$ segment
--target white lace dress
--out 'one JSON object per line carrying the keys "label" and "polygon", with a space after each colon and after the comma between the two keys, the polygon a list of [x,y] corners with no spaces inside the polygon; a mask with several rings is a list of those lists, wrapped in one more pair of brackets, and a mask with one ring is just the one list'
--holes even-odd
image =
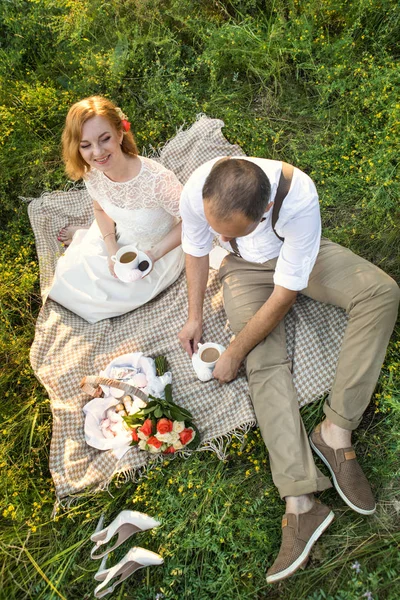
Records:
{"label": "white lace dress", "polygon": [[[95,220],[88,230],[78,230],[75,234],[72,242],[58,262],[49,297],[91,323],[126,313],[151,300],[176,280],[181,272],[184,264],[184,255],[180,245],[156,262],[150,274],[142,279],[127,284],[114,278],[109,272],[107,249]],[[133,244],[141,250],[148,250],[163,238],[178,222],[181,185],[175,175],[157,162],[140,156],[141,170],[135,178],[123,183],[114,182],[101,172],[95,169],[91,171],[85,183],[90,195],[115,222],[119,246]]]}

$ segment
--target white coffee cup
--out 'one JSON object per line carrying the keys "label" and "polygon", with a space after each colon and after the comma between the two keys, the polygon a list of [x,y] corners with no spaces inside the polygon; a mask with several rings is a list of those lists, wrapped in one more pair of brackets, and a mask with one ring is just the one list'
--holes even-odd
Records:
{"label": "white coffee cup", "polygon": [[139,264],[139,250],[135,246],[131,245],[127,245],[120,248],[111,258],[114,263],[118,263],[118,271],[124,275],[128,273],[134,269],[137,269]]}
{"label": "white coffee cup", "polygon": [[209,342],[204,344],[198,344],[198,350],[199,364],[210,369],[213,368],[220,357],[224,349],[221,345],[214,343]]}

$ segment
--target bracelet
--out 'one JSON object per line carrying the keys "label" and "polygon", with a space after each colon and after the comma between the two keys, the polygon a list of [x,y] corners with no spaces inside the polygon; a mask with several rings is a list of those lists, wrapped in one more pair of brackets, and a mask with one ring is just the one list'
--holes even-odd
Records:
{"label": "bracelet", "polygon": [[107,237],[111,235],[114,235],[115,237],[115,232],[111,232],[109,233],[104,236],[103,237],[103,242],[106,238]]}

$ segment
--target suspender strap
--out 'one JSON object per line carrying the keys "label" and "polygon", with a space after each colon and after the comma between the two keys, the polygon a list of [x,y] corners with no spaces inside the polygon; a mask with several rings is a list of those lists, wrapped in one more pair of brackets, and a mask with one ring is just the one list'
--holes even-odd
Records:
{"label": "suspender strap", "polygon": [[238,257],[241,257],[236,238],[232,238],[230,241],[230,243],[233,253],[234,254]]}
{"label": "suspender strap", "polygon": [[276,236],[283,242],[285,239],[278,235],[275,229],[275,226],[278,220],[281,207],[284,200],[289,191],[293,175],[294,167],[286,162],[282,162],[282,169],[280,178],[276,194],[274,201],[272,212],[272,228]]}
{"label": "suspender strap", "polygon": [[[289,191],[293,175],[294,167],[287,163],[282,161],[282,169],[274,202],[272,212],[272,217],[271,221],[273,230],[276,236],[283,242],[285,239],[278,235],[275,229],[275,226],[278,220],[281,207],[285,198]],[[236,238],[232,238],[230,241],[231,248],[236,256],[241,257]]]}

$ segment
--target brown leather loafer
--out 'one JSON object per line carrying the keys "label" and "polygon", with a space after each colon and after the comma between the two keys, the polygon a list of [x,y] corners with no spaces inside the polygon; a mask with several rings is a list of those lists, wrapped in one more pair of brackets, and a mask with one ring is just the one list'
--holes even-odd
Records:
{"label": "brown leather loafer", "polygon": [[359,514],[369,515],[375,512],[376,508],[376,503],[369,484],[356,458],[355,450],[352,446],[347,448],[340,449],[336,451],[327,445],[322,438],[321,433],[321,422],[311,434],[309,438],[311,447],[326,465],[330,471],[336,489],[346,504]]}
{"label": "brown leather loafer", "polygon": [[319,503],[315,503],[312,509],[306,513],[301,514],[297,516],[290,513],[284,515],[282,521],[282,541],[279,553],[274,563],[268,571],[266,579],[268,583],[273,583],[290,576],[306,562],[314,544],[333,520],[335,514],[326,506]]}

